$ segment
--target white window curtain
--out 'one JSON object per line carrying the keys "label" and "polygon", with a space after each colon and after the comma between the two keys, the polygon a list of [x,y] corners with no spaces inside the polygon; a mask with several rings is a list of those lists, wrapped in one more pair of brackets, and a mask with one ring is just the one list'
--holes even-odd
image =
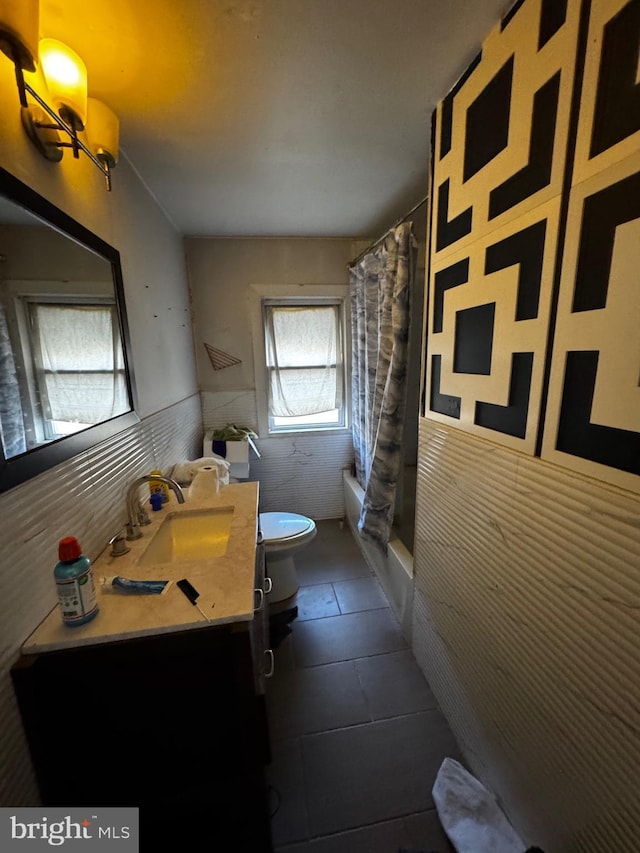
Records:
{"label": "white window curtain", "polygon": [[32,316],[35,328],[37,345],[36,362],[44,416],[51,420],[90,425],[101,422],[127,411],[129,404],[124,369],[124,362],[117,322],[114,317],[115,305],[77,305],[37,303],[32,306]]}
{"label": "white window curtain", "polygon": [[266,304],[264,308],[269,392],[269,414],[273,417],[299,417],[341,408],[343,399],[341,355],[338,348],[340,314],[338,305],[288,306]]}

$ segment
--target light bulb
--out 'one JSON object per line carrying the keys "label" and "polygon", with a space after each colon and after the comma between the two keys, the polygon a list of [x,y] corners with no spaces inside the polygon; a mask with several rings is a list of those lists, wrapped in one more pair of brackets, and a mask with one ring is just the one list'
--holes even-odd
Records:
{"label": "light bulb", "polygon": [[83,130],[86,121],[87,107],[87,73],[85,64],[73,50],[57,40],[44,38],[40,43],[40,59],[52,102],[62,119],[75,130]]}

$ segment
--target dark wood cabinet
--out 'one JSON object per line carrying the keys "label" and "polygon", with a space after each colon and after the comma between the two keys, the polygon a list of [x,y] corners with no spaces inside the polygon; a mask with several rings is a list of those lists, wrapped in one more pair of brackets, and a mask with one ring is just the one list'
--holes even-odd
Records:
{"label": "dark wood cabinet", "polygon": [[[182,849],[272,851],[267,787],[263,776],[270,754],[263,679],[269,664],[265,607],[259,608],[253,621],[150,636],[137,639],[22,656],[11,672],[44,806],[136,806],[140,807],[141,851],[156,850],[160,841],[180,844]],[[256,568],[256,589],[264,590],[264,563],[259,550]]]}

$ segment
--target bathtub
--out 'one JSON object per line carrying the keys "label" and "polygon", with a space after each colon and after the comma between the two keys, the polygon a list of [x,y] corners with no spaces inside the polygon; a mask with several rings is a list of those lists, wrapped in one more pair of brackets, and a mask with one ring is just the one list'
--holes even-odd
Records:
{"label": "bathtub", "polygon": [[413,556],[399,539],[393,535],[388,544],[388,552],[386,558],[375,545],[369,543],[360,536],[357,527],[363,500],[364,492],[356,480],[346,468],[343,472],[344,503],[346,520],[367,563],[382,585],[390,605],[400,624],[406,640],[411,643],[412,606],[413,602]]}

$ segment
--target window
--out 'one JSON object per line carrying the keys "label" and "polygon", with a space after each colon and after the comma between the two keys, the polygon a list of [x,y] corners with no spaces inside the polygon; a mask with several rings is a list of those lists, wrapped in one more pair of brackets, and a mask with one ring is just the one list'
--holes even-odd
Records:
{"label": "window", "polygon": [[73,433],[112,418],[128,410],[129,402],[116,304],[112,301],[100,300],[67,301],[57,298],[26,297],[24,301],[29,332],[28,351],[28,369],[34,377],[35,398],[32,402],[35,429],[41,441],[47,441]]}
{"label": "window", "polygon": [[270,433],[287,431],[340,428],[346,425],[344,345],[344,312],[342,299],[266,299],[262,301],[265,351],[268,429]]}

